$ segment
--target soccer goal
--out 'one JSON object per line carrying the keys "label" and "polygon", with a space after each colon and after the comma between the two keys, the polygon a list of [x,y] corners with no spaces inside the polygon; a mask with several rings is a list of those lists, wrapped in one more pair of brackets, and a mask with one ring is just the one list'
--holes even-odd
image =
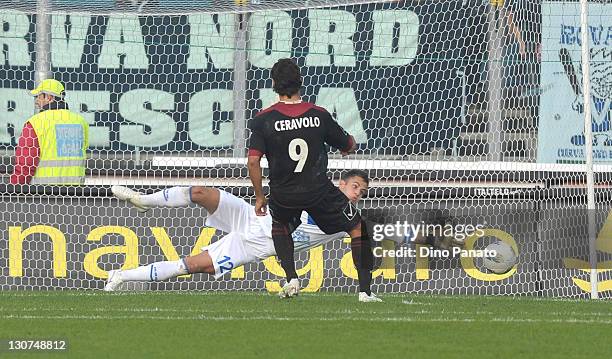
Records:
{"label": "soccer goal", "polygon": [[[326,108],[358,142],[358,153],[345,157],[330,153],[329,176],[337,183],[344,170],[365,169],[371,178],[369,193],[359,206],[378,231],[377,251],[381,253],[374,275],[374,290],[380,293],[477,294],[576,297],[609,297],[612,292],[611,136],[612,60],[610,53],[612,5],[606,2],[470,0],[354,1],[186,1],[174,0],[104,1],[40,0],[33,2],[5,1],[0,4],[0,127],[2,239],[0,243],[0,289],[5,290],[102,289],[109,270],[134,267],[161,260],[173,260],[198,252],[222,234],[203,225],[207,212],[200,207],[156,208],[143,215],[110,196],[110,185],[123,185],[147,193],[171,186],[212,185],[250,201],[254,199],[245,165],[249,118],[276,101],[269,70],[278,59],[290,57],[300,66],[303,78],[302,99]],[[63,82],[70,111],[81,114],[90,125],[86,185],[77,188],[10,184],[22,127],[35,110],[30,90],[45,77]],[[305,291],[356,291],[356,276],[347,239],[299,254],[298,274],[305,278]],[[234,269],[221,281],[197,274],[166,282],[138,283],[131,290],[278,290],[282,271],[274,257],[261,262]],[[466,231],[451,243],[415,242],[415,225],[450,224]],[[500,243],[506,245],[515,257],[495,257],[496,266],[474,253]]]}

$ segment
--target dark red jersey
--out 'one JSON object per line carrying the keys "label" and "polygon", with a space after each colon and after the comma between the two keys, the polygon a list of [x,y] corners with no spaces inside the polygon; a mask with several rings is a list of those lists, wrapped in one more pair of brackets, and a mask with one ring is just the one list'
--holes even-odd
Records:
{"label": "dark red jersey", "polygon": [[266,155],[269,164],[270,196],[278,203],[289,208],[298,208],[315,204],[332,184],[327,175],[328,158],[326,144],[341,150],[347,150],[352,147],[351,138],[326,110],[311,103],[304,102],[293,104],[279,102],[262,111],[250,121],[249,126],[251,133],[249,144],[249,155]]}

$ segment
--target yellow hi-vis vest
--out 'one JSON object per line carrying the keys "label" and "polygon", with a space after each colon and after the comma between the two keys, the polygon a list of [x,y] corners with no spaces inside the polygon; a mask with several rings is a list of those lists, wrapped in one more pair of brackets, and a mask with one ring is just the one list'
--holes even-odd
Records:
{"label": "yellow hi-vis vest", "polygon": [[31,117],[28,121],[32,126],[37,136],[40,148],[40,161],[30,184],[50,184],[75,185],[84,184],[86,164],[86,150],[89,144],[88,137],[89,128],[83,117],[65,109],[43,111]]}

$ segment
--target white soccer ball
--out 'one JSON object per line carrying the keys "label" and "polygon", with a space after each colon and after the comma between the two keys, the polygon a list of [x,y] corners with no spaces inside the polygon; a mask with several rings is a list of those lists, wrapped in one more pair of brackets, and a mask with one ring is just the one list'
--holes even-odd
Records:
{"label": "white soccer ball", "polygon": [[484,257],[483,263],[485,267],[490,271],[497,274],[501,274],[506,273],[512,269],[517,263],[517,255],[514,251],[512,247],[504,242],[499,241],[490,244],[485,248],[490,252],[495,251],[497,256],[491,257]]}

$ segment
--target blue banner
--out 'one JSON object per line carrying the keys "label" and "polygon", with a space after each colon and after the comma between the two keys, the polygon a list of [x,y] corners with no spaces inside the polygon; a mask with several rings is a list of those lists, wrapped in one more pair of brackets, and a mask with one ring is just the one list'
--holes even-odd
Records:
{"label": "blue banner", "polygon": [[[580,3],[558,2],[544,2],[543,7],[542,42],[542,86],[544,90],[541,97],[538,139],[538,162],[555,163],[579,163],[585,161],[584,110],[581,53]],[[593,140],[593,157],[595,162],[612,162],[612,130],[611,126],[612,90],[612,4],[589,3],[589,23],[590,88]]]}

